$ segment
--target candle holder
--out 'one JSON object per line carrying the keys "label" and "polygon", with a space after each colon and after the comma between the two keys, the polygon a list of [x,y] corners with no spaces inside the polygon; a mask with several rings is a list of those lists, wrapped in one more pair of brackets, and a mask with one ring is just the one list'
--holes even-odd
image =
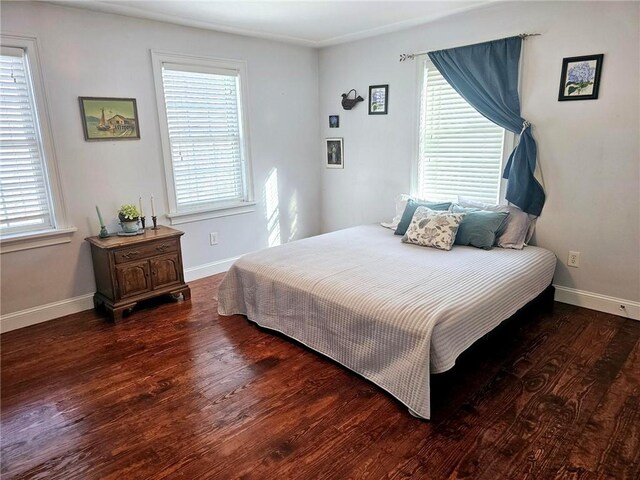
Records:
{"label": "candle holder", "polygon": [[152,230],[156,230],[158,229],[157,222],[157,216],[152,216],[153,225]]}
{"label": "candle holder", "polygon": [[143,231],[146,227],[145,226],[146,217],[145,216],[141,216],[140,219],[141,224]]}
{"label": "candle holder", "polygon": [[99,238],[106,238],[110,236],[108,231],[105,226],[99,207],[97,205],[95,206],[100,225]]}

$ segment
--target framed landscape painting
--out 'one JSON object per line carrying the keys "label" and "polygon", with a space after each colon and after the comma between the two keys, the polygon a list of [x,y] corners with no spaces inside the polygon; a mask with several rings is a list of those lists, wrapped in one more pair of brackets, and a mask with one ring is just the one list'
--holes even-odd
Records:
{"label": "framed landscape painting", "polygon": [[130,98],[84,97],[79,97],[80,107],[85,140],[89,141],[100,140],[140,139],[136,99]]}
{"label": "framed landscape painting", "polygon": [[598,99],[598,94],[603,58],[603,54],[576,57],[564,58],[563,61],[558,101]]}

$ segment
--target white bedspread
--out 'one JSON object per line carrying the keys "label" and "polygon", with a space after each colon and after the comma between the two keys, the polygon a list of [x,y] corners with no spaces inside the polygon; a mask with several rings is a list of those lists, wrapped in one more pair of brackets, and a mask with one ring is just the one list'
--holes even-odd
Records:
{"label": "white bedspread", "polygon": [[552,281],[556,259],[549,250],[530,246],[521,251],[497,248],[487,251],[471,247],[456,246],[449,252],[402,243],[392,232],[377,225],[366,225],[310,238],[246,255],[236,261],[220,285],[218,312],[222,315],[242,314],[262,326],[279,331],[328,356],[385,389],[421,417],[430,418],[429,374],[445,371],[453,366],[458,355],[473,343],[542,292]]}

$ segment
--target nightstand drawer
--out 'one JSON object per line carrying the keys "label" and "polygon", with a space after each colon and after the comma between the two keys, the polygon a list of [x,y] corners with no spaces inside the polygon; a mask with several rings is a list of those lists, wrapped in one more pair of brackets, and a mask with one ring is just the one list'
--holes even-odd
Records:
{"label": "nightstand drawer", "polygon": [[179,249],[179,245],[178,240],[172,239],[168,239],[125,249],[119,249],[114,252],[115,263],[118,264],[138,260],[172,252],[177,252]]}

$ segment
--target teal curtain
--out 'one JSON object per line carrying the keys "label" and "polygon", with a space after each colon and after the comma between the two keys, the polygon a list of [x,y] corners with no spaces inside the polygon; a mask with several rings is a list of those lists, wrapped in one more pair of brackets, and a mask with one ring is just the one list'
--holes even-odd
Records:
{"label": "teal curtain", "polygon": [[542,211],[545,200],[544,190],[534,175],[536,167],[537,147],[531,131],[531,125],[520,116],[520,102],[518,92],[518,68],[523,39],[517,36],[494,41],[451,49],[429,52],[428,56],[438,70],[452,87],[471,105],[481,114],[501,127],[520,135],[519,143],[510,155],[502,177],[508,180],[506,199],[526,212],[538,216]]}

